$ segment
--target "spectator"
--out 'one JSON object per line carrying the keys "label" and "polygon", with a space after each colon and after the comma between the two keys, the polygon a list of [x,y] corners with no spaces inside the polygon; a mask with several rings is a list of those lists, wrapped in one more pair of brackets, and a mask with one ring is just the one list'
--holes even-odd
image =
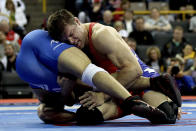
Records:
{"label": "spectator", "polygon": [[91,13],[92,9],[91,5],[92,5],[91,1],[87,0],[82,0],[84,1],[80,0],[76,0],[76,7],[79,13],[78,12],[78,17],[79,19],[82,23],[89,22],[91,21],[89,15]]}
{"label": "spectator", "polygon": [[137,48],[137,44],[135,40],[132,38],[128,38],[130,37],[126,38],[126,42],[127,44],[130,48],[130,49],[134,50],[137,55],[138,53]]}
{"label": "spectator", "polygon": [[21,35],[22,38],[24,35],[25,30],[24,27],[27,23],[27,21],[26,16],[24,12],[25,8],[24,3],[20,0],[7,0],[3,2],[2,3],[1,7],[1,11],[4,15],[5,14],[9,17],[9,21],[10,25],[14,26],[13,27],[13,31],[14,30]]}
{"label": "spectator", "polygon": [[150,13],[150,18],[147,19],[145,23],[145,29],[152,31],[169,31],[173,28],[172,27],[168,20],[167,20],[163,17],[160,16],[160,12],[159,12],[158,8],[154,8],[156,7],[153,8],[150,10],[151,14]]}
{"label": "spectator", "polygon": [[145,31],[144,25],[144,21],[143,17],[138,17],[136,18],[134,24],[135,22],[135,30],[129,34],[129,37],[134,38],[136,41],[138,45],[150,45],[154,43],[153,37],[152,37],[151,33],[146,30]]}
{"label": "spectator", "polygon": [[186,44],[183,50],[183,57],[185,65],[184,66],[184,71],[186,71],[190,69],[190,67],[192,67],[194,63],[195,51],[193,51],[193,49],[192,45],[188,44]]}
{"label": "spectator", "polygon": [[114,27],[117,31],[118,33],[119,31],[124,29],[124,23],[123,25],[122,21],[117,21],[115,22],[114,23]]}
{"label": "spectator", "polygon": [[122,37],[125,42],[127,42],[128,38],[128,32],[125,30],[123,29],[119,31],[120,36]]}
{"label": "spectator", "polygon": [[183,32],[183,28],[180,26],[176,26],[174,29],[173,33],[173,37],[169,40],[169,42],[164,45],[162,55],[164,58],[164,60],[168,65],[170,61],[170,58],[174,57],[178,54],[182,56],[183,50],[187,41],[186,40],[184,37]]}
{"label": "spectator", "polygon": [[158,47],[154,46],[150,47],[147,49],[147,52],[148,60],[146,64],[153,68],[155,70],[160,73],[163,73],[164,71],[164,65],[162,60],[161,57],[160,49]]}
{"label": "spectator", "polygon": [[7,16],[7,15],[0,12],[0,21],[5,20],[9,22],[9,16]]}
{"label": "spectator", "polygon": [[[120,3],[120,8],[116,8],[116,10],[115,11],[124,11],[131,8],[131,4],[129,0],[122,0],[122,2],[121,3],[119,2]],[[114,15],[114,21],[116,21],[119,20],[122,21],[123,20],[123,15],[119,14]],[[119,1],[119,0],[118,0]]]}
{"label": "spectator", "polygon": [[6,43],[6,38],[5,34],[1,31],[0,32],[0,59],[1,59],[5,56],[4,51],[4,50]]}
{"label": "spectator", "polygon": [[192,16],[194,17],[191,17],[190,21],[189,30],[192,32],[196,32],[196,16]]}
{"label": "spectator", "polygon": [[12,0],[6,0],[5,3],[3,1],[2,4],[4,3],[4,5],[1,5],[1,13],[5,14],[10,17],[8,18],[12,21],[9,21],[14,23],[15,21],[15,17],[16,9],[14,4]]}
{"label": "spectator", "polygon": [[[189,11],[194,11],[194,6],[191,4],[187,4],[186,6],[186,10]],[[186,15],[188,16],[186,17],[189,21],[192,16],[193,18],[194,13],[190,13]]]}
{"label": "spectator", "polygon": [[[182,22],[183,16],[182,14],[181,14],[177,14],[176,17],[176,21],[180,22],[181,20]],[[179,11],[186,11],[186,7],[184,5],[179,7]],[[187,17],[187,16],[188,15],[184,16]]]}
{"label": "spectator", "polygon": [[174,14],[170,14],[168,13],[169,9],[169,7],[168,6],[164,6],[160,9],[165,12],[162,16],[168,21],[170,22],[174,22],[175,21],[175,17]]}
{"label": "spectator", "polygon": [[113,11],[115,10],[114,4],[115,5],[116,0],[103,0],[103,6],[104,10],[108,10]]}
{"label": "spectator", "polygon": [[13,2],[15,6],[16,11],[15,14],[15,23],[17,23],[13,25],[13,30],[19,34],[22,39],[25,35],[26,33],[26,32],[25,28],[28,23],[27,17],[28,17],[30,16],[26,16],[25,11],[25,7],[26,9],[25,5],[22,0],[13,0]]}
{"label": "spectator", "polygon": [[13,45],[11,44],[7,44],[5,47],[5,55],[1,61],[3,63],[4,67],[4,69],[8,72],[14,72],[16,68],[15,65],[16,60],[16,56],[17,56]]}
{"label": "spectator", "polygon": [[6,35],[6,39],[8,44],[12,43],[15,47],[17,51],[18,52],[20,48],[21,41],[20,36],[11,29],[8,22],[6,20],[2,20],[1,22],[0,20],[0,31],[1,31]]}
{"label": "spectator", "polygon": [[127,41],[128,46],[132,49],[138,54],[137,48],[137,44],[136,40],[132,38],[128,38]]}
{"label": "spectator", "polygon": [[[194,11],[194,9],[193,5],[189,4],[181,6],[179,10],[182,11]],[[183,18],[183,14],[178,14],[176,17],[176,21],[183,21],[184,19]],[[185,19],[189,21],[191,18],[191,16],[192,18],[194,14],[192,13],[187,13],[189,14],[185,14]]]}
{"label": "spectator", "polygon": [[195,90],[195,85],[196,87],[194,80],[192,76],[188,75],[187,74],[187,73],[183,71],[184,69],[184,65],[183,61],[179,60],[181,59],[176,58],[172,58],[169,66],[168,67],[167,72],[171,74],[175,79],[178,86],[180,90],[182,95],[185,95],[193,93],[191,92]]}
{"label": "spectator", "polygon": [[102,0],[93,0],[92,5],[92,9],[89,13],[89,16],[92,22],[96,22],[102,20],[102,10],[103,12],[102,4]]}
{"label": "spectator", "polygon": [[90,22],[90,19],[88,15],[86,15],[88,14],[83,11],[81,11],[80,13],[79,11],[78,18],[82,23]]}
{"label": "spectator", "polygon": [[125,28],[127,31],[129,35],[133,30],[133,15],[134,15],[132,10],[131,9],[127,9],[126,11],[125,9],[123,24],[124,22]]}
{"label": "spectator", "polygon": [[99,22],[104,25],[110,26],[114,27],[113,26],[112,18],[113,20],[112,12],[109,10],[105,10],[103,14],[103,21]]}
{"label": "spectator", "polygon": [[187,71],[186,70],[186,74],[192,76],[194,80],[195,83],[196,81],[196,57],[194,57],[194,63],[192,67]]}

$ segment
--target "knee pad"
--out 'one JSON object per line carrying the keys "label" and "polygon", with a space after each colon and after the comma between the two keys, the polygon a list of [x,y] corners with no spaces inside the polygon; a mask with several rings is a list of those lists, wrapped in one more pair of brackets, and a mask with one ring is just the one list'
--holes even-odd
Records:
{"label": "knee pad", "polygon": [[92,110],[88,110],[88,108],[86,107],[81,106],[76,112],[76,120],[79,125],[88,125],[99,124],[103,122],[104,120],[102,113],[96,108],[95,108]]}
{"label": "knee pad", "polygon": [[[166,117],[162,119],[159,119],[159,123],[164,124],[174,124],[176,121],[178,113],[178,107],[174,102],[170,102],[170,103],[167,101],[163,103],[157,107],[159,109],[165,113]],[[156,120],[155,120],[153,121],[151,122],[154,123],[152,122],[157,123],[154,121],[158,121]]]}

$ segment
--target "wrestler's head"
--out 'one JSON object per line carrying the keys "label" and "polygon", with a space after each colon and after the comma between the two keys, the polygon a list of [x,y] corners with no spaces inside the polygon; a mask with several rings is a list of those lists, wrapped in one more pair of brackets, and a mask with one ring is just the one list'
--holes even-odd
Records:
{"label": "wrestler's head", "polygon": [[65,9],[62,9],[55,12],[56,13],[51,14],[48,20],[47,26],[49,33],[53,39],[60,41],[67,42],[67,41],[71,44],[75,45],[79,48],[83,48],[86,38],[84,35],[87,33],[84,33],[84,29],[82,25],[78,19],[79,18],[74,17],[70,12]]}

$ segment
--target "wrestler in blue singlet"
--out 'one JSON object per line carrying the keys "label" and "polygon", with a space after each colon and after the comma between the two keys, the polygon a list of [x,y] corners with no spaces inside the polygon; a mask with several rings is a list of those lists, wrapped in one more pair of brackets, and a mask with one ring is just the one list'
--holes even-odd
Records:
{"label": "wrestler in blue singlet", "polygon": [[61,53],[62,52],[67,49],[73,47],[73,45],[71,45],[53,40],[49,35],[47,31],[41,30],[36,30],[27,34],[23,39],[21,48],[16,60],[16,70],[20,77],[25,81],[29,83],[32,88],[41,88],[48,91],[53,92],[59,92],[62,90],[61,89],[57,82],[58,70],[57,66],[58,62],[58,58]]}

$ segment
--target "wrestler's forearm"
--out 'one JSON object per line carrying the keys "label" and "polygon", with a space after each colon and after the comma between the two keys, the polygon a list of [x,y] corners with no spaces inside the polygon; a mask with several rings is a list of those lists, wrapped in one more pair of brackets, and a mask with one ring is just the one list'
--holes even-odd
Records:
{"label": "wrestler's forearm", "polygon": [[[89,91],[94,89],[88,85],[84,83],[80,80],[78,78],[77,83],[76,87],[77,85],[76,89],[77,88],[79,87],[80,89],[79,90],[85,89],[84,90],[86,91],[90,90]],[[99,93],[103,93],[102,94],[104,101],[105,102],[111,99],[111,96],[110,96],[103,92],[99,92]]]}
{"label": "wrestler's forearm", "polygon": [[97,72],[93,78],[93,82],[94,84],[97,88],[98,89],[103,92],[111,96],[112,97],[122,100],[124,100],[130,96],[130,93],[117,81],[107,73],[103,72],[98,72],[98,74]]}

